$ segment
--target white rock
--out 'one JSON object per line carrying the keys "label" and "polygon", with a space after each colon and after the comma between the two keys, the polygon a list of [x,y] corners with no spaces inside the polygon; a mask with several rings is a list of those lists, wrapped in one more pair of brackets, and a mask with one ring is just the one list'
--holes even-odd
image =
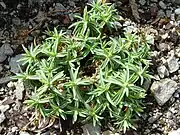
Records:
{"label": "white rock", "polygon": [[14,133],[15,132],[18,130],[18,127],[12,127],[11,131]]}
{"label": "white rock", "polygon": [[176,82],[170,79],[166,78],[167,79],[161,79],[163,80],[153,82],[153,83],[150,89],[154,95],[155,98],[157,102],[160,106],[163,106],[172,96],[174,92],[178,89],[177,84]]}
{"label": "white rock", "polygon": [[14,86],[14,84],[11,80],[7,85],[8,88],[13,88]]}
{"label": "white rock", "polygon": [[174,130],[168,133],[170,134],[167,135],[180,135],[180,128],[176,130]]}

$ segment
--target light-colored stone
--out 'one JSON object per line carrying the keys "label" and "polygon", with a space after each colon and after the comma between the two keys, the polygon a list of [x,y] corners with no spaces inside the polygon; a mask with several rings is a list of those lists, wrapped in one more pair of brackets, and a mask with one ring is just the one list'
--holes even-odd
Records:
{"label": "light-colored stone", "polygon": [[11,131],[14,133],[15,132],[18,130],[18,127],[12,127]]}
{"label": "light-colored stone", "polygon": [[94,126],[91,124],[86,124],[82,127],[83,129],[83,131],[84,135],[100,135],[101,130],[100,126],[97,126],[99,125]]}
{"label": "light-colored stone", "polygon": [[23,135],[30,135],[28,132],[22,131],[18,134]]}
{"label": "light-colored stone", "polygon": [[19,79],[17,83],[15,83],[16,90],[15,88],[15,93],[16,97],[18,100],[22,100],[23,99],[24,85],[22,81],[20,80]]}
{"label": "light-colored stone", "polygon": [[7,85],[8,88],[13,88],[14,86],[14,84],[11,80]]}
{"label": "light-colored stone", "polygon": [[178,89],[177,84],[176,82],[170,79],[166,78],[167,79],[161,79],[163,80],[153,82],[153,83],[150,89],[154,95],[155,98],[157,102],[160,106],[163,106],[172,96],[174,92]]}
{"label": "light-colored stone", "polygon": [[169,75],[169,73],[167,69],[164,65],[161,65],[161,66],[157,68],[158,76],[159,74],[160,78],[168,77]]}
{"label": "light-colored stone", "polygon": [[171,73],[172,73],[178,70],[179,68],[178,59],[172,56],[168,58],[167,61],[168,66],[170,74]]}
{"label": "light-colored stone", "polygon": [[8,76],[6,77],[0,78],[0,84],[4,84],[7,83],[12,80],[10,76]]}
{"label": "light-colored stone", "polygon": [[11,58],[9,63],[10,67],[10,71],[15,74],[19,72],[20,70],[19,66],[23,63],[17,61],[21,58],[22,58],[22,54],[19,54],[17,55],[16,56]]}
{"label": "light-colored stone", "polygon": [[159,5],[162,9],[166,9],[166,5],[162,0],[161,2],[160,0]]}
{"label": "light-colored stone", "polygon": [[139,2],[141,5],[145,5],[146,4],[146,0],[139,0]]}
{"label": "light-colored stone", "polygon": [[0,53],[5,55],[10,56],[14,53],[9,43],[6,43],[2,45],[0,49]]}
{"label": "light-colored stone", "polygon": [[159,50],[163,52],[164,51],[170,50],[170,46],[168,44],[164,43],[160,43],[157,47]]}
{"label": "light-colored stone", "polygon": [[176,13],[174,14],[180,15],[180,8],[178,8],[174,11]]}

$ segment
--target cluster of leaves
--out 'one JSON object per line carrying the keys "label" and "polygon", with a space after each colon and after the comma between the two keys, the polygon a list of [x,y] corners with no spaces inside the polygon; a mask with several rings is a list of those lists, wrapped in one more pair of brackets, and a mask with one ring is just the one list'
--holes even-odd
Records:
{"label": "cluster of leaves", "polygon": [[34,87],[34,94],[27,100],[24,102],[30,107],[34,107],[38,115],[45,117],[59,117],[66,119],[69,115],[73,117],[73,122],[80,120],[83,122],[92,122],[94,125],[101,124],[101,120],[106,119],[113,123],[126,131],[127,128],[133,128],[133,120],[138,117],[143,110],[142,100],[145,96],[145,90],[139,86],[143,85],[144,79],[151,78],[147,71],[149,64],[147,59],[149,56],[149,49],[148,42],[150,41],[150,37],[146,35],[141,35],[126,33],[122,36],[117,37],[107,36],[106,33],[116,29],[116,21],[118,21],[117,13],[113,6],[107,3],[94,2],[90,5],[92,10],[87,11],[87,6],[84,10],[83,17],[78,16],[79,21],[71,25],[70,28],[74,28],[72,35],[68,35],[62,31],[58,32],[57,29],[46,33],[50,36],[40,45],[31,46],[30,49],[24,47],[25,53],[21,60],[27,67],[25,72],[17,74],[17,78],[29,81]]}

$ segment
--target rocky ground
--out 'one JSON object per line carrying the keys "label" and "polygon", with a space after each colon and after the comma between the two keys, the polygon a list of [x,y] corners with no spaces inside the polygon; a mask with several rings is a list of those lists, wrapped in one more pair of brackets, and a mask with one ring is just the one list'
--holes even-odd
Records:
{"label": "rocky ground", "polygon": [[[81,13],[84,6],[91,1],[79,0],[15,0],[0,0],[0,134],[5,135],[14,135],[18,134],[22,135],[39,134],[45,135],[56,134],[82,134],[83,131],[85,135],[92,131],[103,132],[102,135],[120,135],[120,133],[109,124],[101,130],[99,127],[94,128],[89,125],[81,126],[77,125],[73,126],[71,125],[65,126],[68,121],[62,122],[61,120],[57,121],[52,126],[51,121],[47,121],[35,128],[35,125],[31,125],[30,121],[32,121],[33,113],[29,111],[23,106],[23,102],[27,97],[28,91],[21,81],[13,82],[10,77],[19,72],[19,67],[20,63],[17,62],[23,52],[21,45],[27,46],[33,43],[34,39],[38,44],[44,37],[43,33],[47,28],[51,29],[56,26],[60,29],[66,29],[75,19],[73,15]],[[120,14],[125,20],[120,26],[123,30],[131,32],[140,29],[154,35],[155,37],[155,44],[151,46],[152,50],[152,65],[150,70],[155,78],[150,82],[146,82],[144,86],[147,90],[148,95],[144,102],[146,106],[146,111],[142,118],[137,125],[137,131],[129,131],[125,134],[130,135],[180,135],[180,71],[179,67],[180,63],[180,36],[180,0],[109,0],[114,3]],[[93,135],[96,133],[90,133]]]}

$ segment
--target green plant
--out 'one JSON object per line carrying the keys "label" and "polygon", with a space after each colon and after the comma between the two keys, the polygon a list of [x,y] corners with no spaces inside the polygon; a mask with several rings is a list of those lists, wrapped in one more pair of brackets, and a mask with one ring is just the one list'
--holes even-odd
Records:
{"label": "green plant", "polygon": [[79,21],[71,25],[70,28],[74,28],[72,35],[68,35],[62,31],[58,32],[56,27],[53,32],[47,30],[47,35],[49,36],[41,45],[31,46],[30,51],[24,47],[25,52],[24,56],[21,60],[27,68],[25,72],[17,74],[16,78],[30,81],[34,87],[33,95],[27,100],[24,102],[30,107],[35,108],[37,116],[42,115],[44,118],[49,117],[59,117],[66,119],[68,115],[73,117],[73,123],[80,119],[83,122],[91,122],[95,125],[100,124],[102,119],[106,119],[125,131],[129,128],[134,128],[133,123],[134,119],[141,116],[140,115],[143,111],[142,99],[146,96],[145,91],[141,86],[145,79],[151,78],[147,71],[149,64],[148,60],[149,56],[149,47],[148,43],[152,42],[152,38],[147,35],[142,35],[126,33],[119,35],[119,37],[112,37],[110,33],[116,30],[116,22],[118,19],[116,11],[112,5],[98,1],[91,4],[91,10],[87,11],[87,6],[84,10],[83,17],[78,17]]}

